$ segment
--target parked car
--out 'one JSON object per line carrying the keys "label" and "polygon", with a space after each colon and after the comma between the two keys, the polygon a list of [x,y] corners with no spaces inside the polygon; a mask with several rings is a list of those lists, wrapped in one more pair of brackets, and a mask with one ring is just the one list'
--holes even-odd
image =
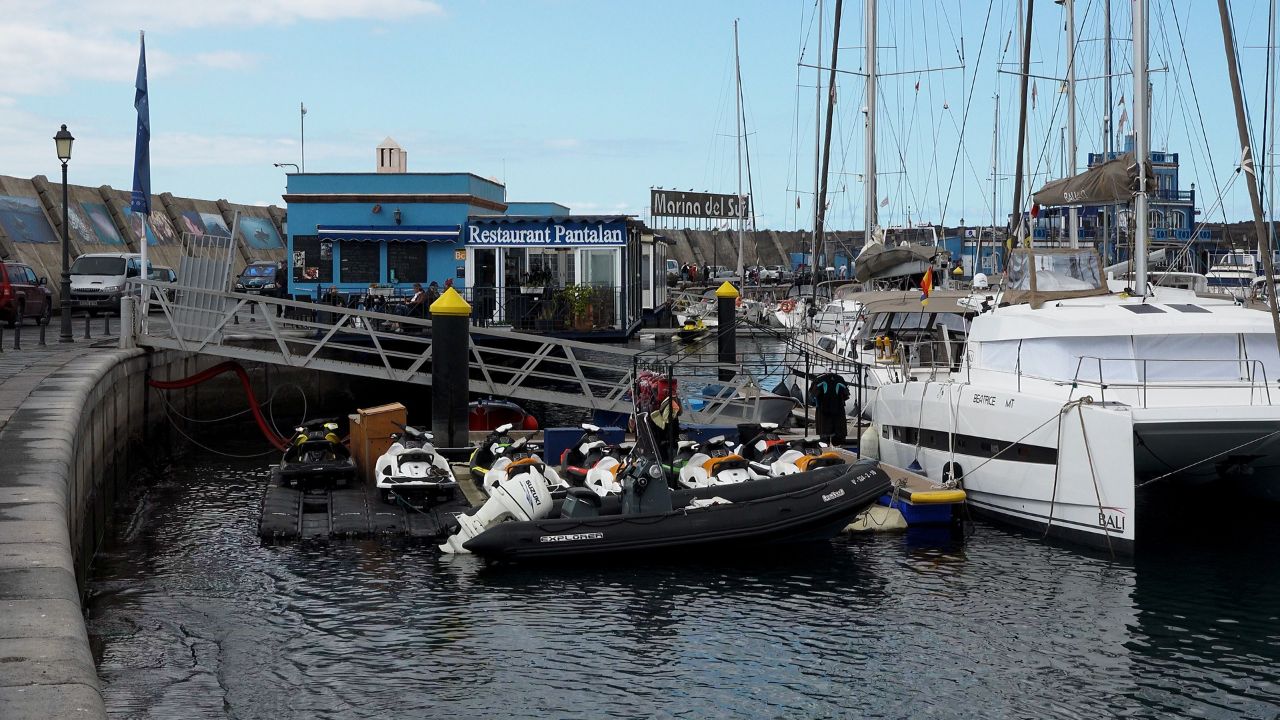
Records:
{"label": "parked car", "polygon": [[667,286],[675,286],[680,278],[680,264],[676,259],[668,258],[665,262],[665,278]]}
{"label": "parked car", "polygon": [[37,276],[31,267],[21,263],[8,262],[0,264],[0,319],[11,327],[29,317],[34,318],[39,325],[47,324],[50,319],[52,307],[51,293],[46,284],[46,278]]}
{"label": "parked car", "polygon": [[785,283],[789,284],[795,280],[795,275],[790,269],[782,265],[771,265],[766,267],[770,274],[771,282],[780,283]]}
{"label": "parked car", "polygon": [[287,291],[287,279],[283,266],[275,261],[266,260],[264,261],[253,261],[248,264],[236,279],[235,286],[236,291],[250,294],[271,296],[283,299]]}
{"label": "parked car", "polygon": [[120,299],[125,293],[140,297],[140,285],[128,286],[127,279],[141,276],[141,255],[128,253],[93,253],[79,256],[70,268],[71,299],[75,307],[85,309],[93,316],[104,310],[118,311]]}
{"label": "parked car", "polygon": [[[172,268],[164,266],[153,266],[149,277],[150,280],[172,284],[176,284],[177,280],[176,272]],[[162,292],[165,298],[171,302],[174,300],[176,291],[172,286],[167,288],[157,289],[157,291]]]}

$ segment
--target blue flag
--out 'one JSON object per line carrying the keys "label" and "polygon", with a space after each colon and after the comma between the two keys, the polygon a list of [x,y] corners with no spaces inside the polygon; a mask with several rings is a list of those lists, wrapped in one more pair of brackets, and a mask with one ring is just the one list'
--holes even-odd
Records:
{"label": "blue flag", "polygon": [[135,107],[138,112],[131,210],[149,217],[151,210],[150,187],[149,150],[150,129],[145,52],[145,37],[140,33],[141,49],[136,81]]}

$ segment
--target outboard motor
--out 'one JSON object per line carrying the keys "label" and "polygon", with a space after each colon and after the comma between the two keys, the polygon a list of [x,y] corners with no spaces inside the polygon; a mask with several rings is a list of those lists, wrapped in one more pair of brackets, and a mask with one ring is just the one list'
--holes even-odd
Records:
{"label": "outboard motor", "polygon": [[550,490],[540,463],[526,462],[521,470],[503,478],[491,492],[488,500],[475,514],[458,516],[459,530],[448,538],[440,547],[441,552],[456,554],[470,553],[464,547],[465,543],[497,524],[509,520],[522,521],[540,519],[548,516],[553,506]]}

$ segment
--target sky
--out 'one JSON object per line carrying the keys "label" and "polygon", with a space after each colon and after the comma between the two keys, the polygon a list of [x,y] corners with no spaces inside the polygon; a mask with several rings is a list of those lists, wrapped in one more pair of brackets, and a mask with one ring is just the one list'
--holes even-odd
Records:
{"label": "sky", "polygon": [[[737,21],[751,187],[760,228],[799,229],[812,227],[818,97],[814,65],[829,66],[835,0],[811,0],[691,1],[539,0],[222,0],[215,2],[132,0],[0,0],[0,175],[59,177],[52,135],[65,122],[76,138],[70,174],[72,183],[131,188],[136,116],[133,106],[139,30],[146,29],[152,140],[152,189],[183,196],[282,206],[286,172],[272,163],[302,163],[299,106],[304,103],[307,172],[372,172],[377,144],[390,135],[407,150],[410,172],[470,172],[506,183],[508,200],[557,201],[577,212],[646,214],[650,187],[733,193],[738,184],[733,22]],[[880,0],[878,14],[877,206],[882,224],[925,221],[972,225],[991,223],[993,143],[997,143],[995,210],[1002,219],[1012,203],[1017,118],[1018,2],[1006,0]],[[1240,156],[1216,4],[1207,0],[1151,0],[1151,74],[1153,148],[1181,153],[1183,190],[1195,182],[1204,220],[1246,220],[1252,211],[1236,169]],[[829,229],[861,229],[863,213],[865,55],[863,2],[848,0],[843,10],[830,173]],[[1034,0],[1032,57],[1034,108],[1028,108],[1028,149],[1035,186],[1065,173],[1065,94],[1058,92],[1067,64],[1063,8],[1049,0]],[[1078,163],[1101,147],[1103,0],[1075,0]],[[1269,2],[1233,0],[1232,8],[1250,121],[1259,144],[1263,131]],[[1130,0],[1112,0],[1114,118],[1132,112]]]}

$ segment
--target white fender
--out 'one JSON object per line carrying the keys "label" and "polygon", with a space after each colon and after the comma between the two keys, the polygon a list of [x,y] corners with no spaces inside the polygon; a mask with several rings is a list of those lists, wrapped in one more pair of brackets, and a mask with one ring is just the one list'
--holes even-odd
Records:
{"label": "white fender", "polygon": [[878,460],[880,459],[880,450],[879,446],[880,430],[877,424],[871,423],[863,432],[859,440],[859,451],[862,456]]}

